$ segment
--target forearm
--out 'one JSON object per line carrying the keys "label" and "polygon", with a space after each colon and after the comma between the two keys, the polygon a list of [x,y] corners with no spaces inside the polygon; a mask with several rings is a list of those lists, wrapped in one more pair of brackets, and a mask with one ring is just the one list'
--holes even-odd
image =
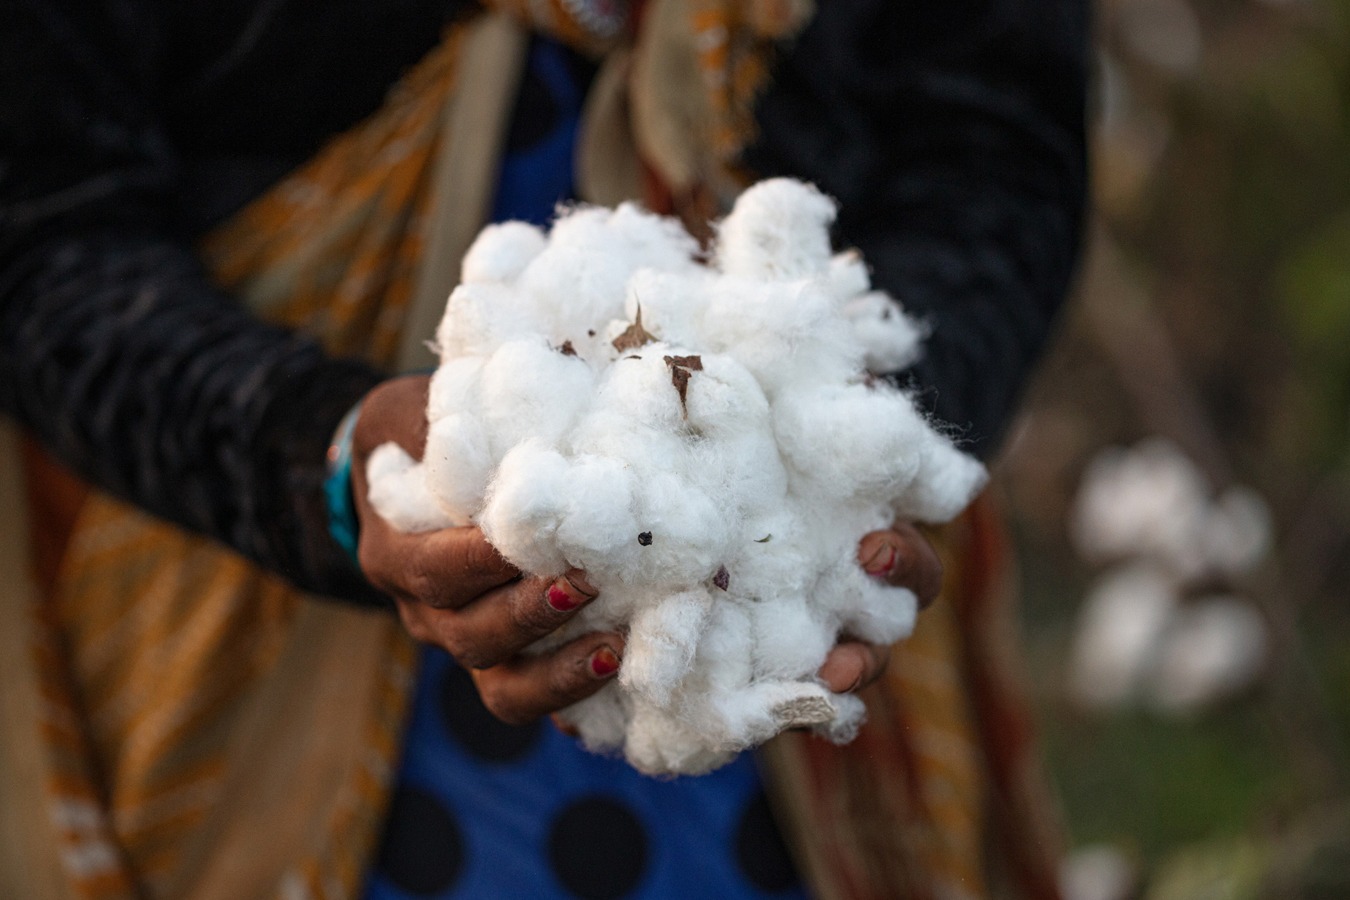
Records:
{"label": "forearm", "polygon": [[810,179],[840,200],[839,243],[861,248],[877,283],[933,328],[922,362],[899,378],[914,385],[922,401],[976,452],[988,457],[995,448],[1064,297],[1077,257],[1086,178],[1084,124],[1086,14],[1082,4],[1068,0],[1030,4],[953,4],[910,9],[882,0],[856,0],[822,5],[816,19],[784,60],[773,86],[759,104],[761,135],[746,159],[761,174],[791,174]]}
{"label": "forearm", "polygon": [[327,441],[340,417],[379,377],[363,365],[327,359],[315,342],[260,322],[213,288],[189,250],[146,236],[85,233],[50,239],[0,263],[0,408],[27,426],[49,451],[93,483],[170,520],[217,539],[308,590],[354,599],[372,599],[373,593],[328,534],[321,489]]}

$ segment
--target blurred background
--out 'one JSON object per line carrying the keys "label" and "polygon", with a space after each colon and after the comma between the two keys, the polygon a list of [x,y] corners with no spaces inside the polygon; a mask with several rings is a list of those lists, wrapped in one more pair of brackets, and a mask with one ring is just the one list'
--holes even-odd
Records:
{"label": "blurred background", "polygon": [[1079,286],[999,466],[1022,565],[1022,619],[1045,748],[1073,847],[1063,875],[1071,900],[1254,898],[1350,898],[1350,342],[1350,0],[1105,0],[1099,4],[1093,143],[1095,204]]}

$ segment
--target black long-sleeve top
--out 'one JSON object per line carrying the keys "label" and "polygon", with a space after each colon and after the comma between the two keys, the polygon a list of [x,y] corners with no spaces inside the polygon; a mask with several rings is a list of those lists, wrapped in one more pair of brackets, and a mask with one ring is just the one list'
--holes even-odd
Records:
{"label": "black long-sleeve top", "polygon": [[[329,359],[312,340],[260,322],[211,284],[192,247],[203,232],[375,108],[396,78],[434,45],[445,23],[466,5],[448,0],[84,0],[0,0],[0,410],[19,420],[56,455],[92,481],[170,520],[215,537],[309,591],[366,600],[372,593],[328,534],[321,490],[325,450],[337,420],[381,375],[361,363]],[[1084,186],[1084,12],[1076,0],[968,0],[954,4],[829,0],[785,57],[759,108],[761,133],[744,157],[754,171],[810,179],[841,201],[840,241],[861,248],[880,284],[935,326],[923,361],[909,374],[936,414],[981,453],[994,446],[1066,289],[1075,258]]]}

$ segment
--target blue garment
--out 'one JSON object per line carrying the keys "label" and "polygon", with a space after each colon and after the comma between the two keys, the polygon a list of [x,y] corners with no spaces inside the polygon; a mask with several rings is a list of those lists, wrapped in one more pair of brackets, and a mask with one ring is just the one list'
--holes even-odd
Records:
{"label": "blue garment", "polygon": [[[803,900],[806,896],[774,825],[750,754],[705,777],[658,780],[640,774],[623,761],[592,754],[545,722],[517,728],[500,723],[482,705],[470,677],[444,651],[424,649],[410,723],[383,843],[367,888],[367,900],[410,900],[414,898],[640,898],[650,900],[789,898]],[[546,224],[556,205],[573,196],[573,150],[583,93],[578,60],[557,44],[534,40],[493,211],[494,222],[513,218]]]}

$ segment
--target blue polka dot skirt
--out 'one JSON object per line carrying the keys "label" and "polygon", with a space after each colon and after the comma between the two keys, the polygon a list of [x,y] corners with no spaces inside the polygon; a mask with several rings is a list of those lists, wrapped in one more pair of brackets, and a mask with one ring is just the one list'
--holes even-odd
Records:
{"label": "blue polka dot skirt", "polygon": [[397,788],[367,892],[368,900],[427,898],[805,898],[794,869],[775,828],[750,754],[707,776],[660,780],[642,775],[621,760],[591,754],[546,721],[518,728],[501,723],[482,706],[470,677],[440,650],[425,650]]}

